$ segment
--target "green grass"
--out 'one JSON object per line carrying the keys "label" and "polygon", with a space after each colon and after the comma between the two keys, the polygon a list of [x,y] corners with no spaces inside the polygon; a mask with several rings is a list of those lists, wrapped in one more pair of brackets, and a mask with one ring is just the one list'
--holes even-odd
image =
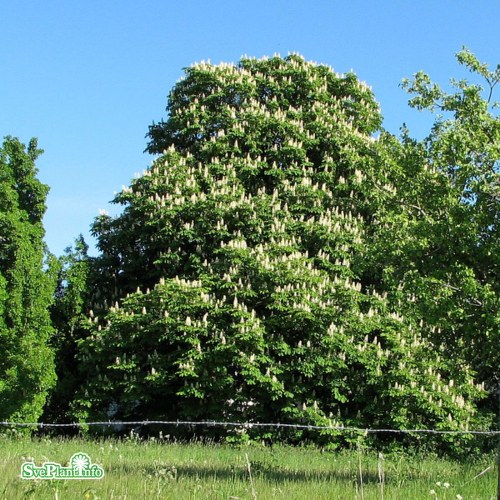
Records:
{"label": "green grass", "polygon": [[[282,446],[266,447],[254,445],[235,447],[224,445],[194,443],[184,444],[164,442],[125,440],[44,439],[13,438],[0,435],[0,500],[30,498],[38,500],[115,499],[131,500],[154,499],[284,499],[288,500],[353,499],[381,499],[383,487],[384,499],[410,500],[425,499],[496,499],[496,482],[495,457],[490,455],[478,460],[462,463],[415,455],[394,454],[385,456],[382,463],[375,452],[364,451],[323,452],[314,448],[294,448]],[[102,480],[21,480],[20,475],[21,464],[31,456],[39,467],[43,461],[53,461],[66,466],[71,455],[80,451],[90,454],[92,462],[104,466],[105,476]],[[382,466],[385,478],[383,485],[379,478],[379,466]],[[359,459],[361,459],[362,484],[359,475]],[[480,477],[473,478],[488,468],[492,467]],[[250,482],[247,455],[252,477]]]}

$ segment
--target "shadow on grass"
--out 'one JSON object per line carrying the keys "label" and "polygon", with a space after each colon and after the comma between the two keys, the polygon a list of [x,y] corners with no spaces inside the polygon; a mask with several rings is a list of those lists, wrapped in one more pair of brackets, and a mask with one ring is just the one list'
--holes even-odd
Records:
{"label": "shadow on grass", "polygon": [[[239,466],[215,467],[191,465],[168,465],[134,466],[125,464],[121,464],[113,468],[111,472],[129,475],[135,475],[139,474],[143,476],[173,480],[183,478],[198,479],[211,481],[216,480],[248,482],[248,471],[245,467]],[[267,464],[256,462],[251,464],[251,470],[253,478],[273,483],[306,482],[345,482],[352,483],[358,479],[358,470],[353,470],[352,472],[315,470],[289,470]],[[367,484],[374,483],[379,483],[378,473],[371,471],[363,471],[363,483]],[[389,479],[386,474],[385,481]]]}

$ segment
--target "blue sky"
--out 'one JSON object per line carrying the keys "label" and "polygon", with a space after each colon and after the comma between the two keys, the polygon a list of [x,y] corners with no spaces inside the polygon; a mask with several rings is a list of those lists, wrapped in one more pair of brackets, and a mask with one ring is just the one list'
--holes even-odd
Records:
{"label": "blue sky", "polygon": [[451,76],[466,77],[453,56],[464,44],[493,67],[500,62],[500,1],[422,0],[418,2],[401,0],[371,2],[323,0],[309,2],[296,0],[216,1],[207,2],[188,0],[177,2],[154,0],[112,2],[108,0],[47,0],[43,1],[3,0],[0,4],[0,136],[13,135],[25,142],[36,136],[45,152],[38,162],[40,178],[51,187],[45,219],[46,239],[51,251],[59,256],[80,232],[94,246],[88,232],[90,224],[101,208],[116,213],[108,203],[117,191],[151,163],[152,158],[143,153],[146,143],[145,135],[151,123],[165,117],[166,96],[171,88],[182,75],[182,68],[201,60],[237,62],[242,55],[260,56],[298,52],[307,59],[331,65],[338,73],[352,70],[372,87],[382,108],[385,128],[396,134],[404,121],[416,137],[423,137],[431,124],[429,116],[407,108],[407,96],[398,86],[402,78],[423,69],[435,80],[445,85]]}

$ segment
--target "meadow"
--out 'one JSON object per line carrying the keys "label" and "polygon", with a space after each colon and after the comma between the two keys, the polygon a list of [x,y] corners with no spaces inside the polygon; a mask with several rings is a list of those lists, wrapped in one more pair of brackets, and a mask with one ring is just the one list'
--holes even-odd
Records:
{"label": "meadow", "polygon": [[[352,499],[364,500],[375,499],[496,499],[496,478],[495,455],[489,455],[460,462],[415,453],[394,453],[381,455],[369,449],[347,450],[339,452],[323,451],[314,447],[299,447],[250,445],[235,446],[196,442],[183,443],[154,439],[143,441],[136,439],[31,438],[0,435],[0,500],[28,499],[45,500],[83,499],[87,500],[184,499],[285,499],[289,500]],[[33,460],[38,466],[47,461],[55,462],[66,465],[73,453],[86,452],[93,462],[104,467],[105,475],[102,480],[25,480],[20,477],[21,463]]]}

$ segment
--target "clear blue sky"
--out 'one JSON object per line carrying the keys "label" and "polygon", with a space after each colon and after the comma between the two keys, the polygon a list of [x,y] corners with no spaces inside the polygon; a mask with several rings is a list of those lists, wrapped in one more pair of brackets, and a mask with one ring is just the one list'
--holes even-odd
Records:
{"label": "clear blue sky", "polygon": [[25,142],[36,136],[45,152],[38,162],[40,178],[51,187],[45,221],[47,242],[51,251],[58,255],[81,233],[93,244],[88,235],[89,225],[101,208],[116,213],[108,204],[114,193],[150,164],[151,158],[142,153],[146,145],[145,135],[151,123],[165,117],[166,95],[182,74],[182,68],[201,60],[236,62],[243,55],[260,56],[298,52],[307,59],[331,65],[338,72],[353,70],[373,88],[382,108],[385,128],[396,134],[404,121],[417,137],[424,136],[430,119],[407,107],[407,96],[398,86],[402,78],[424,68],[436,81],[444,84],[453,76],[463,76],[453,56],[464,44],[492,66],[500,62],[500,0],[351,1],[321,0],[194,1],[170,2],[165,0],[121,1],[99,0],[1,0],[0,5],[0,136],[13,135]]}

